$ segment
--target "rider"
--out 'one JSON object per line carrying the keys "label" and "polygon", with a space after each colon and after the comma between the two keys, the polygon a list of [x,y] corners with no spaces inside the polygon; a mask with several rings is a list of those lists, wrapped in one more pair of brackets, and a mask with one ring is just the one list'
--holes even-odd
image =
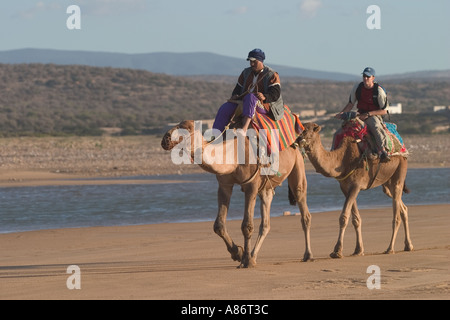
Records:
{"label": "rider", "polygon": [[233,91],[231,99],[220,107],[216,116],[213,128],[222,131],[229,122],[235,112],[238,105],[235,100],[243,100],[243,113],[244,119],[243,131],[246,132],[252,118],[256,112],[270,115],[274,120],[279,120],[283,117],[284,111],[284,106],[281,95],[281,90],[280,79],[278,73],[264,65],[265,53],[260,49],[255,49],[248,53],[247,61],[250,61],[250,67],[243,70]]}
{"label": "rider", "polygon": [[352,89],[348,103],[341,112],[336,115],[336,118],[342,118],[342,114],[350,111],[357,102],[357,116],[367,125],[370,132],[374,137],[377,145],[379,158],[382,162],[386,162],[390,160],[389,156],[386,150],[387,143],[386,136],[386,132],[383,126],[383,121],[382,116],[387,114],[387,96],[385,91],[379,84],[375,82],[375,70],[370,67],[366,67],[363,72],[363,82],[356,84]]}

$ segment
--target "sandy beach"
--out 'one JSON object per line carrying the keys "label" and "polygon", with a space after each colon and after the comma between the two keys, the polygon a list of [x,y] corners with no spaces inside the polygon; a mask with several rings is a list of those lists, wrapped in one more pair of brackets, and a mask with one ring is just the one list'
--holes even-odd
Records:
{"label": "sandy beach", "polygon": [[[355,244],[355,233],[350,223],[347,229],[344,245],[344,258],[336,260],[328,257],[337,241],[339,212],[313,213],[311,238],[314,262],[300,262],[304,249],[304,240],[299,216],[276,217],[271,220],[271,229],[258,257],[258,265],[253,269],[236,269],[238,263],[231,260],[223,242],[213,231],[213,222],[158,224],[152,225],[46,230],[18,233],[0,234],[0,299],[90,299],[215,300],[219,299],[236,300],[274,299],[279,300],[318,299],[450,299],[450,238],[448,234],[450,205],[409,206],[410,226],[414,252],[403,252],[403,227],[399,229],[394,255],[383,254],[390,240],[392,224],[392,208],[361,210],[365,256],[351,257]],[[127,138],[119,140],[108,138],[99,141],[77,140],[69,145],[67,140],[53,138],[35,141],[10,139],[2,140],[0,147],[3,156],[0,168],[0,187],[17,187],[33,185],[90,184],[92,177],[118,177],[167,173],[182,174],[197,171],[195,166],[174,166],[169,162],[170,156],[159,149],[155,140],[144,147],[141,138]],[[436,167],[447,166],[448,146],[440,146],[434,157],[423,157],[423,161],[412,161],[412,167]],[[366,282],[372,274],[367,272],[368,266],[379,266],[380,289],[369,290]],[[73,275],[66,270],[73,265],[79,266],[80,289],[68,290],[67,281]],[[242,245],[241,221],[229,221],[228,230],[237,244]],[[113,179],[100,183],[126,183],[130,180]]]}
{"label": "sandy beach", "polygon": [[[382,253],[386,248],[390,239],[392,216],[390,208],[384,209],[362,210],[365,256],[351,257],[355,244],[354,229],[349,225],[344,244],[344,258],[336,260],[328,257],[334,246],[338,230],[338,212],[317,213],[313,215],[312,234],[312,247],[315,258],[313,262],[299,262],[305,247],[299,217],[293,216],[272,218],[271,229],[258,258],[258,265],[253,269],[236,269],[237,263],[231,260],[223,242],[212,230],[212,222],[192,223],[49,230],[0,235],[0,245],[2,249],[0,260],[0,299],[114,299],[213,300],[220,299],[233,300],[278,299],[282,300],[303,299],[450,299],[450,238],[448,233],[450,204],[409,207],[411,234],[415,251],[403,252],[403,231],[399,231],[395,254],[387,255]],[[67,286],[69,275],[66,268],[76,264],[80,269],[80,289],[69,290]],[[367,268],[373,265],[380,267],[380,289],[369,290],[366,281],[372,274],[367,272]],[[241,244],[240,221],[230,221],[228,227],[235,241]]]}

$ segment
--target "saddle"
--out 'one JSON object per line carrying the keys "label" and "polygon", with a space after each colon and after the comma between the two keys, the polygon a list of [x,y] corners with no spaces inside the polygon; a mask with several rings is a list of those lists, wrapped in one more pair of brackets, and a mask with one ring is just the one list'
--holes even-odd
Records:
{"label": "saddle", "polygon": [[[366,155],[370,158],[374,158],[377,153],[377,148],[374,136],[372,136],[364,122],[358,118],[351,115],[346,119],[344,119],[342,126],[334,135],[332,146],[331,150],[337,149],[340,145],[344,137],[350,136],[358,142],[358,146],[361,153]],[[386,141],[387,143],[386,150],[389,156],[401,155],[407,158],[409,154],[402,139],[397,130],[397,125],[393,123],[383,122],[383,127],[386,132]]]}
{"label": "saddle", "polygon": [[[304,129],[303,125],[297,115],[291,112],[290,108],[285,104],[284,109],[283,119],[276,121],[268,114],[263,114],[256,112],[251,122],[251,126],[257,133],[259,139],[264,139],[264,141],[267,146],[268,156],[275,147],[277,151],[281,151],[294,144],[300,134]],[[230,128],[242,128],[243,119],[242,114],[242,101],[238,100],[228,100],[238,105],[230,124]],[[264,130],[262,135],[260,130]]]}

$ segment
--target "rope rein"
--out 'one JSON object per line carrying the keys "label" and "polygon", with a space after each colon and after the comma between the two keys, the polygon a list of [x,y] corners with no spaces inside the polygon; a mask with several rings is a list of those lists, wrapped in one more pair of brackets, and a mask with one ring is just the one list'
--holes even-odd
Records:
{"label": "rope rein", "polygon": [[354,169],[350,171],[347,175],[341,178],[336,178],[338,177],[334,178],[339,181],[343,181],[345,180],[350,176],[356,171],[356,168],[354,168]]}

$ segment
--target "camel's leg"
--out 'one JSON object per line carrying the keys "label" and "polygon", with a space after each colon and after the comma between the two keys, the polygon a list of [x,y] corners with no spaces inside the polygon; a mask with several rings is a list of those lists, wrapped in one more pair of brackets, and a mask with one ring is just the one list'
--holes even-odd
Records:
{"label": "camel's leg", "polygon": [[260,249],[265,238],[269,232],[270,228],[270,210],[273,197],[273,193],[272,189],[265,189],[260,192],[261,206],[261,220],[259,232],[254,248],[252,252],[251,257],[254,261],[256,263],[257,256]]}
{"label": "camel's leg", "polygon": [[400,213],[400,206],[397,200],[393,199],[393,221],[392,226],[393,230],[389,246],[385,253],[388,254],[394,253],[394,246],[398,230],[401,222]]}
{"label": "camel's leg", "polygon": [[[403,225],[405,229],[405,251],[412,251],[413,247],[409,233],[408,212],[408,208],[403,202],[401,198],[403,194],[403,186],[400,192],[400,196],[399,205],[400,215],[403,222]],[[395,198],[393,194],[390,189],[390,181],[383,185],[383,191],[387,196],[392,198],[393,204],[394,209],[395,207]],[[393,235],[394,239],[391,239],[391,243],[385,253],[394,253],[394,248],[395,236]],[[394,211],[394,217],[393,228],[395,229],[396,225],[395,224],[395,208]],[[405,179],[405,177],[402,178]],[[404,181],[403,184],[404,187]],[[398,225],[397,228],[398,230]]]}
{"label": "camel's leg", "polygon": [[254,210],[256,201],[256,197],[258,192],[258,184],[251,184],[246,186],[244,190],[245,196],[245,207],[244,218],[242,223],[241,228],[244,238],[244,250],[241,262],[240,267],[247,268],[256,266],[256,261],[252,257],[250,252],[251,244],[251,237],[253,232],[254,226]]}
{"label": "camel's leg", "polygon": [[333,258],[342,258],[343,256],[342,252],[345,230],[347,226],[349,217],[353,206],[356,201],[357,196],[359,192],[359,188],[351,188],[346,194],[346,198],[343,209],[340,216],[339,221],[340,226],[338,240],[335,246],[334,251],[329,255]]}
{"label": "camel's leg", "polygon": [[355,229],[356,235],[356,247],[354,252],[353,255],[364,255],[364,251],[361,228],[362,222],[362,220],[357,206],[357,202],[356,199],[352,207],[352,223]]}
{"label": "camel's leg", "polygon": [[401,208],[400,212],[402,220],[404,225],[405,237],[405,245],[404,250],[407,251],[411,251],[413,250],[413,246],[410,237],[409,227],[408,216],[408,209],[406,205],[401,200]]}
{"label": "camel's leg", "polygon": [[390,242],[388,249],[384,252],[387,254],[394,253],[394,247],[397,234],[401,221],[401,212],[403,209],[402,205],[404,205],[401,199],[403,191],[403,184],[398,181],[398,177],[394,176],[385,184],[390,191],[392,196],[393,208],[393,221],[392,226],[393,230]]}
{"label": "camel's leg", "polygon": [[311,215],[308,208],[307,203],[307,182],[306,177],[304,172],[304,168],[300,167],[296,173],[296,167],[291,174],[288,179],[289,186],[297,201],[301,214],[301,222],[304,233],[305,241],[305,250],[302,262],[303,261],[308,261],[313,260],[313,256],[311,248],[310,235],[311,219]]}
{"label": "camel's leg", "polygon": [[391,240],[388,248],[384,253],[389,254],[394,253],[394,247],[397,234],[401,222],[402,220],[404,224],[405,236],[405,244],[404,251],[413,251],[413,246],[410,237],[407,206],[406,206],[401,199],[397,199],[393,198],[393,230]]}
{"label": "camel's leg", "polygon": [[228,183],[227,185],[219,183],[218,196],[218,214],[215,221],[214,226],[214,232],[220,236],[224,241],[231,256],[234,261],[241,261],[242,257],[243,251],[242,247],[236,245],[228,234],[226,226],[226,220],[231,197],[232,193],[233,185]]}

